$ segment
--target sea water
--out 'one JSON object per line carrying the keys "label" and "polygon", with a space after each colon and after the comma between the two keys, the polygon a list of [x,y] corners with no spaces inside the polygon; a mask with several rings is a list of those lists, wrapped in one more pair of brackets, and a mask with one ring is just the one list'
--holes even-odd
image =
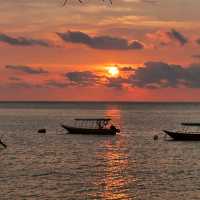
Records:
{"label": "sea water", "polygon": [[[200,199],[200,142],[177,142],[164,139],[162,130],[167,129],[173,130],[178,129],[181,122],[200,122],[200,104],[194,103],[149,103],[85,102],[51,102],[11,102],[1,102],[0,107],[0,136],[3,142],[7,144],[7,150],[0,146],[0,199],[29,199],[67,199],[71,200],[94,199],[116,200],[121,199],[150,200],[167,200]],[[121,129],[121,133],[114,136],[82,135],[69,135],[59,124],[72,124],[73,118],[94,118],[111,117],[115,125]],[[40,128],[48,129],[46,133],[37,133]],[[153,140],[154,135],[158,135],[158,140]]]}

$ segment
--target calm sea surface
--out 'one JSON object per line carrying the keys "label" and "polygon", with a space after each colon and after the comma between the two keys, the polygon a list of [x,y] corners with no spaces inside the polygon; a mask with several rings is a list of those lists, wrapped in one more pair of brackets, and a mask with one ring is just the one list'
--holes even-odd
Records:
{"label": "calm sea surface", "polygon": [[[3,141],[8,145],[7,149],[0,148],[0,200],[6,199],[10,200],[15,199],[64,199],[74,200],[91,199],[96,199],[115,200],[119,199],[152,200],[191,200],[200,199],[200,142],[177,142],[164,140],[162,132],[163,129],[178,129],[181,122],[200,122],[200,104],[195,104],[189,103],[185,104],[149,103],[0,103],[0,135]],[[60,123],[68,124],[72,124],[72,118],[85,117],[90,118],[95,117],[111,117],[116,125],[121,128],[121,133],[115,136],[111,136],[71,135],[61,128]],[[47,128],[47,134],[37,133],[38,128]],[[153,141],[153,136],[160,133],[158,141]]]}

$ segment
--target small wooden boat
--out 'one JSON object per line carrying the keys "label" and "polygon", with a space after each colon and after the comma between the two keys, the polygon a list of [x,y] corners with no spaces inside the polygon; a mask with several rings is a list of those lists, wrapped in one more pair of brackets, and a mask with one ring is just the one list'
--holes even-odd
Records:
{"label": "small wooden boat", "polygon": [[60,125],[69,132],[67,133],[74,134],[85,134],[102,135],[114,135],[119,132],[121,131],[115,127],[111,122],[111,119],[109,118],[101,118],[99,119],[75,119],[75,124],[74,126],[62,125],[64,124]]}
{"label": "small wooden boat", "polygon": [[[163,130],[165,133],[175,140],[193,141],[200,141],[200,133],[199,131],[193,132],[189,131],[185,132],[187,131],[173,131]],[[189,127],[200,127],[200,123],[181,123],[182,126]]]}
{"label": "small wooden boat", "polygon": [[165,133],[175,140],[184,140],[197,141],[199,140],[200,142],[200,133],[193,133],[189,132],[191,133],[180,132],[170,131],[164,130]]}

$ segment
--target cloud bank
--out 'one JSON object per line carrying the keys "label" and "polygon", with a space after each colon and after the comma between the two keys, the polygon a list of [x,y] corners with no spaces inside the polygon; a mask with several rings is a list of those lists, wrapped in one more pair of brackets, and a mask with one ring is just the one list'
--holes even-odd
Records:
{"label": "cloud bank", "polygon": [[19,46],[32,46],[37,45],[45,47],[50,47],[50,44],[47,42],[43,40],[37,39],[28,38],[22,37],[12,37],[2,33],[0,35],[0,41],[6,43],[10,45]]}
{"label": "cloud bank", "polygon": [[113,50],[139,50],[144,49],[144,44],[139,41],[136,40],[129,42],[125,39],[123,38],[114,37],[110,36],[97,36],[93,37],[88,35],[88,34],[81,32],[77,32],[67,31],[69,32],[61,33],[57,33],[57,34],[63,41],[67,42],[83,44],[89,47],[94,49]]}
{"label": "cloud bank", "polygon": [[72,71],[74,72],[69,72],[65,74],[65,76],[71,83],[71,84],[84,86],[88,86],[93,84],[93,85],[97,83],[99,79],[99,76],[94,73],[95,72],[87,71]]}
{"label": "cloud bank", "polygon": [[123,73],[129,73],[129,75],[124,78],[122,74],[120,77],[114,78],[104,77],[104,81],[102,81],[102,76],[98,76],[93,72],[88,71],[78,72],[79,71],[68,72],[65,76],[72,82],[76,85],[89,86],[87,85],[98,84],[103,85],[109,87],[121,89],[124,85],[135,88],[135,87],[140,88],[152,89],[167,88],[178,88],[182,87],[189,88],[200,88],[200,64],[192,64],[186,67],[180,65],[170,64],[163,62],[150,61],[145,63],[143,67],[136,68],[130,67],[132,66],[127,67],[123,67],[119,70]]}
{"label": "cloud bank", "polygon": [[[188,66],[177,65],[164,62],[156,61],[150,61],[145,63],[142,67],[137,68],[132,66],[124,67],[119,67],[120,73],[120,77],[109,77],[105,75],[100,75],[93,71],[71,71],[64,74],[60,80],[49,80],[40,85],[40,87],[52,87],[56,88],[75,87],[81,87],[102,86],[110,88],[121,89],[129,87],[132,88],[155,89],[168,88],[193,88],[200,89],[200,64],[191,64]],[[34,68],[26,66],[7,65],[6,68],[10,70],[13,70],[25,73],[31,75],[35,75],[45,74],[49,73],[41,68]],[[14,76],[10,78],[11,81],[15,81],[18,86],[29,87],[33,84],[29,83],[24,84],[24,82],[19,78]]]}
{"label": "cloud bank", "polygon": [[130,75],[128,79],[129,85],[130,83],[133,87],[146,88],[153,89],[160,88],[164,88],[168,87],[173,88],[183,87],[194,88],[200,88],[200,79],[199,75],[200,71],[200,64],[192,64],[186,67],[184,67],[180,65],[175,65],[162,62],[146,62],[144,66],[136,69],[134,74]]}
{"label": "cloud bank", "polygon": [[182,33],[181,32],[174,29],[172,29],[168,31],[159,30],[153,33],[149,33],[148,32],[147,37],[155,42],[157,42],[161,45],[159,46],[166,46],[170,44],[177,43],[181,46],[183,46],[189,43],[189,39]]}
{"label": "cloud bank", "polygon": [[17,65],[7,65],[4,67],[10,70],[13,70],[25,73],[35,75],[46,74],[49,72],[41,68],[34,68],[29,66]]}

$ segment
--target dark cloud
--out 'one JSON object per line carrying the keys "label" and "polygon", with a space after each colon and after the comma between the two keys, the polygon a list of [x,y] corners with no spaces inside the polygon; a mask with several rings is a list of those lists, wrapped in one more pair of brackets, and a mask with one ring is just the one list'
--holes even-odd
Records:
{"label": "dark cloud", "polygon": [[200,64],[192,64],[187,68],[182,70],[186,71],[185,72],[184,77],[184,83],[187,87],[194,88],[200,88],[200,75],[199,77],[200,71]]}
{"label": "dark cloud", "polygon": [[133,75],[129,77],[130,82],[133,86],[142,87],[176,87],[178,83],[177,81],[178,81],[181,71],[181,67],[176,65],[170,65],[166,63],[160,62],[147,62],[144,67],[140,67],[136,69],[134,74]]}
{"label": "dark cloud", "polygon": [[182,46],[187,45],[185,44],[189,43],[189,39],[180,32],[174,29],[172,29],[169,31],[158,30],[152,33],[148,33],[147,36],[150,40],[154,42],[154,45],[159,45],[159,47],[165,47],[171,44],[177,43],[181,45]]}
{"label": "dark cloud", "polygon": [[191,56],[194,58],[199,59],[200,59],[200,54],[195,54]]}
{"label": "dark cloud", "polygon": [[125,39],[124,38],[120,38],[108,36],[98,36],[92,37],[82,32],[75,32],[69,31],[65,33],[57,33],[57,34],[60,38],[66,42],[78,43],[87,45],[88,46],[95,49],[114,50],[128,50],[132,49],[139,50],[144,48],[144,46],[141,42],[137,41],[134,41],[130,43]]}
{"label": "dark cloud", "polygon": [[147,3],[148,4],[155,5],[159,2],[156,0],[141,0],[142,3]]}
{"label": "dark cloud", "polygon": [[100,85],[112,88],[116,88],[121,89],[123,88],[124,83],[127,83],[127,79],[121,78],[123,77],[112,78],[105,76],[100,76],[94,73],[95,72],[87,71],[78,72],[80,71],[75,71],[73,72],[69,72],[65,74],[65,78],[66,76],[69,81],[70,81],[70,85],[73,86],[84,86],[88,87],[89,86]]}
{"label": "dark cloud", "polygon": [[137,41],[132,41],[129,45],[129,49],[139,49],[137,50],[141,49],[144,49],[144,46],[141,42]]}
{"label": "dark cloud", "polygon": [[121,50],[129,48],[128,47],[128,42],[124,39],[120,38],[116,38],[108,36],[101,36],[97,37],[91,38],[92,42],[90,46],[91,47],[97,49],[109,49],[107,50],[112,49],[110,50],[114,49],[118,49]]}
{"label": "dark cloud", "polygon": [[49,80],[46,82],[46,86],[58,88],[64,88],[68,86],[68,84],[66,83],[61,82],[53,80]]}
{"label": "dark cloud", "polygon": [[21,81],[21,78],[14,76],[10,77],[9,76],[9,80],[16,81]]}
{"label": "dark cloud", "polygon": [[178,41],[180,45],[184,45],[188,43],[188,39],[180,32],[176,31],[175,29],[171,29],[171,31],[167,32],[168,36],[172,39],[177,41],[177,43]]}
{"label": "dark cloud", "polygon": [[41,68],[34,68],[29,66],[17,65],[7,65],[5,66],[7,69],[14,70],[22,72],[29,74],[36,75],[42,74],[46,74],[49,72]]}
{"label": "dark cloud", "polygon": [[20,46],[30,46],[37,45],[46,47],[50,47],[49,43],[43,40],[37,39],[28,38],[22,37],[17,37],[15,38],[2,33],[0,35],[0,41],[3,42],[4,42],[11,45]]}
{"label": "dark cloud", "polygon": [[111,88],[122,89],[123,89],[123,86],[126,82],[127,84],[127,79],[121,78],[122,77],[119,77],[115,78],[107,78],[107,83],[104,85]]}
{"label": "dark cloud", "polygon": [[200,70],[200,64],[193,64],[187,67],[184,67],[179,65],[175,65],[169,64],[162,62],[147,62],[144,67],[141,67],[136,69],[134,74],[130,75],[128,82],[134,87],[146,88],[153,89],[157,88],[174,87],[172,88],[181,87],[196,88],[200,88],[200,76],[199,78]]}
{"label": "dark cloud", "polygon": [[197,44],[200,45],[200,39],[199,37],[196,41]]}
{"label": "dark cloud", "polygon": [[133,67],[129,66],[125,67],[121,67],[120,70],[121,71],[127,72],[131,72],[135,70]]}
{"label": "dark cloud", "polygon": [[20,78],[16,77],[11,77],[9,78],[10,82],[9,81],[6,85],[10,87],[10,88],[14,88],[18,89],[22,88],[22,89],[26,88],[25,89],[29,88],[34,89],[39,89],[56,88],[60,88],[60,89],[65,88],[70,85],[69,84],[69,83],[61,81],[49,80],[45,82],[39,84],[25,81]]}
{"label": "dark cloud", "polygon": [[76,71],[72,71],[74,72],[69,72],[65,74],[65,76],[72,84],[86,86],[98,83],[99,78],[100,77],[95,74],[95,73],[88,71],[80,71],[82,72]]}
{"label": "dark cloud", "polygon": [[36,86],[36,85],[22,81],[18,81],[16,82],[12,83],[14,82],[8,84],[9,87],[18,89],[23,88],[27,89],[31,88],[35,88]]}

